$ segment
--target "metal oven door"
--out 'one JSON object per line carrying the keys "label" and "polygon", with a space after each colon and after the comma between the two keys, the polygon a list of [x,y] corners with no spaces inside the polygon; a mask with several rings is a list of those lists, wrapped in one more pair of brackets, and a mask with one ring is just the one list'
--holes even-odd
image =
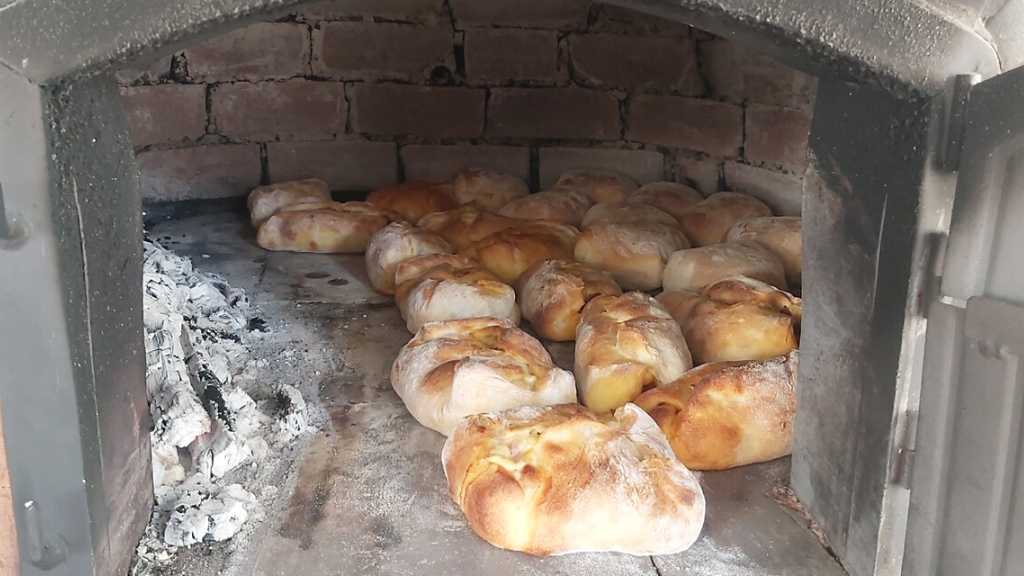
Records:
{"label": "metal oven door", "polygon": [[919,417],[910,450],[914,459],[903,574],[1002,576],[1024,573],[1024,456],[1021,421],[1024,404],[1024,371],[1020,364],[1024,351],[1024,67],[972,86],[965,107],[956,194],[944,256],[939,259],[941,282],[929,309]]}

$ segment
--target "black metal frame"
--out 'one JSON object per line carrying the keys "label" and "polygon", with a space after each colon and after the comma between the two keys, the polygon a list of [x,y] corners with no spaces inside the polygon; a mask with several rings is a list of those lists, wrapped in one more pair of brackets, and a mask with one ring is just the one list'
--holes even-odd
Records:
{"label": "black metal frame", "polygon": [[[109,72],[125,63],[164,56],[190,43],[300,3],[295,0],[0,0],[0,185],[13,239],[0,239],[0,393],[24,574],[124,574],[149,512],[151,495],[141,318],[141,228],[138,178],[115,83]],[[815,158],[805,180],[806,316],[799,406],[797,434],[792,478],[797,493],[819,521],[852,574],[890,573],[903,542],[885,515],[903,505],[888,480],[901,374],[914,348],[906,329],[915,293],[915,262],[921,251],[919,199],[927,194],[932,166],[932,97],[942,92],[946,78],[959,73],[999,74],[996,46],[964,24],[971,16],[926,9],[913,0],[874,0],[869,2],[722,0],[614,0],[617,4],[680,20],[750,45],[821,77],[810,147]]]}

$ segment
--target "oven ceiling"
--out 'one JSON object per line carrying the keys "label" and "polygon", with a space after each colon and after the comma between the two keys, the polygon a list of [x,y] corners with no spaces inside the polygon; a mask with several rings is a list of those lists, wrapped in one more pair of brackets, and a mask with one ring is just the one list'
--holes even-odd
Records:
{"label": "oven ceiling", "polygon": [[[893,89],[929,93],[941,92],[946,79],[956,74],[977,73],[986,78],[1024,62],[1024,39],[1017,38],[1015,23],[1024,20],[1024,0],[933,0],[929,3],[909,0],[867,0],[859,2],[837,2],[830,0],[779,0],[769,3],[758,0],[611,0],[615,4],[677,19],[742,42],[755,43],[776,57],[811,72],[832,71],[844,79],[881,84]],[[244,25],[247,21],[280,12],[299,4],[301,0],[183,0],[172,3],[161,0],[0,0],[0,61],[38,85],[114,68],[133,60],[166,55],[188,43]]]}

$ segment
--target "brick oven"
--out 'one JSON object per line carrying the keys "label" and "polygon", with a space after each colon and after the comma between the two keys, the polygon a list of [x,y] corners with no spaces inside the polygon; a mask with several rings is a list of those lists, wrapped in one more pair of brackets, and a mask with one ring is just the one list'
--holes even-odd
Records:
{"label": "brick oven", "polygon": [[[742,0],[491,1],[485,0],[187,0],[171,6],[156,0],[0,0],[0,531],[0,576],[47,574],[532,573],[657,574],[1016,574],[1022,563],[1021,431],[1024,394],[1016,370],[1024,294],[1013,250],[1020,199],[1021,115],[1024,3],[976,0],[839,3],[787,0],[770,5]],[[440,441],[402,412],[387,384],[389,363],[406,339],[396,312],[367,286],[360,259],[267,253],[256,247],[244,216],[244,194],[261,184],[313,177],[326,180],[335,199],[360,199],[372,190],[411,180],[443,181],[471,165],[503,170],[544,191],[568,168],[595,167],[619,171],[641,183],[665,180],[689,184],[704,194],[733,189],[758,197],[777,215],[803,216],[805,316],[793,457],[705,476],[710,511],[702,540],[689,552],[664,558],[590,554],[536,560],[486,546],[463,525],[437,490]],[[157,565],[137,559],[148,541],[154,495],[141,292],[143,232],[245,292],[271,329],[252,354],[276,370],[258,373],[291,385],[309,405],[310,432],[235,478],[253,480],[249,528],[233,541],[197,543]]]}

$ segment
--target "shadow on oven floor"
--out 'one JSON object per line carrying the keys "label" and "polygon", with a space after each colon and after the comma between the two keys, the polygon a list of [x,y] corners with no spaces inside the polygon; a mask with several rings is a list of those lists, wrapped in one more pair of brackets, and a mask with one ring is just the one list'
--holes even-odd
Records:
{"label": "shadow on oven floor", "polygon": [[[448,495],[439,456],[444,437],[419,425],[407,413],[388,381],[391,362],[410,337],[390,297],[378,295],[369,287],[361,255],[321,255],[266,252],[255,245],[252,230],[244,215],[224,211],[161,221],[147,228],[152,239],[191,259],[197,269],[223,275],[234,286],[247,290],[281,347],[306,358],[310,371],[290,375],[307,397],[318,395],[328,424],[296,455],[289,480],[266,505],[262,522],[240,541],[184,551],[170,574],[201,576],[217,574],[287,575],[426,574],[550,575],[554,574],[720,576],[776,575],[839,576],[845,574],[798,514],[776,503],[771,490],[788,483],[790,458],[701,476],[707,500],[707,518],[701,539],[687,552],[671,556],[639,557],[617,554],[579,554],[541,559],[495,548],[475,536]],[[571,346],[557,345],[552,350],[557,363],[571,366]]]}

